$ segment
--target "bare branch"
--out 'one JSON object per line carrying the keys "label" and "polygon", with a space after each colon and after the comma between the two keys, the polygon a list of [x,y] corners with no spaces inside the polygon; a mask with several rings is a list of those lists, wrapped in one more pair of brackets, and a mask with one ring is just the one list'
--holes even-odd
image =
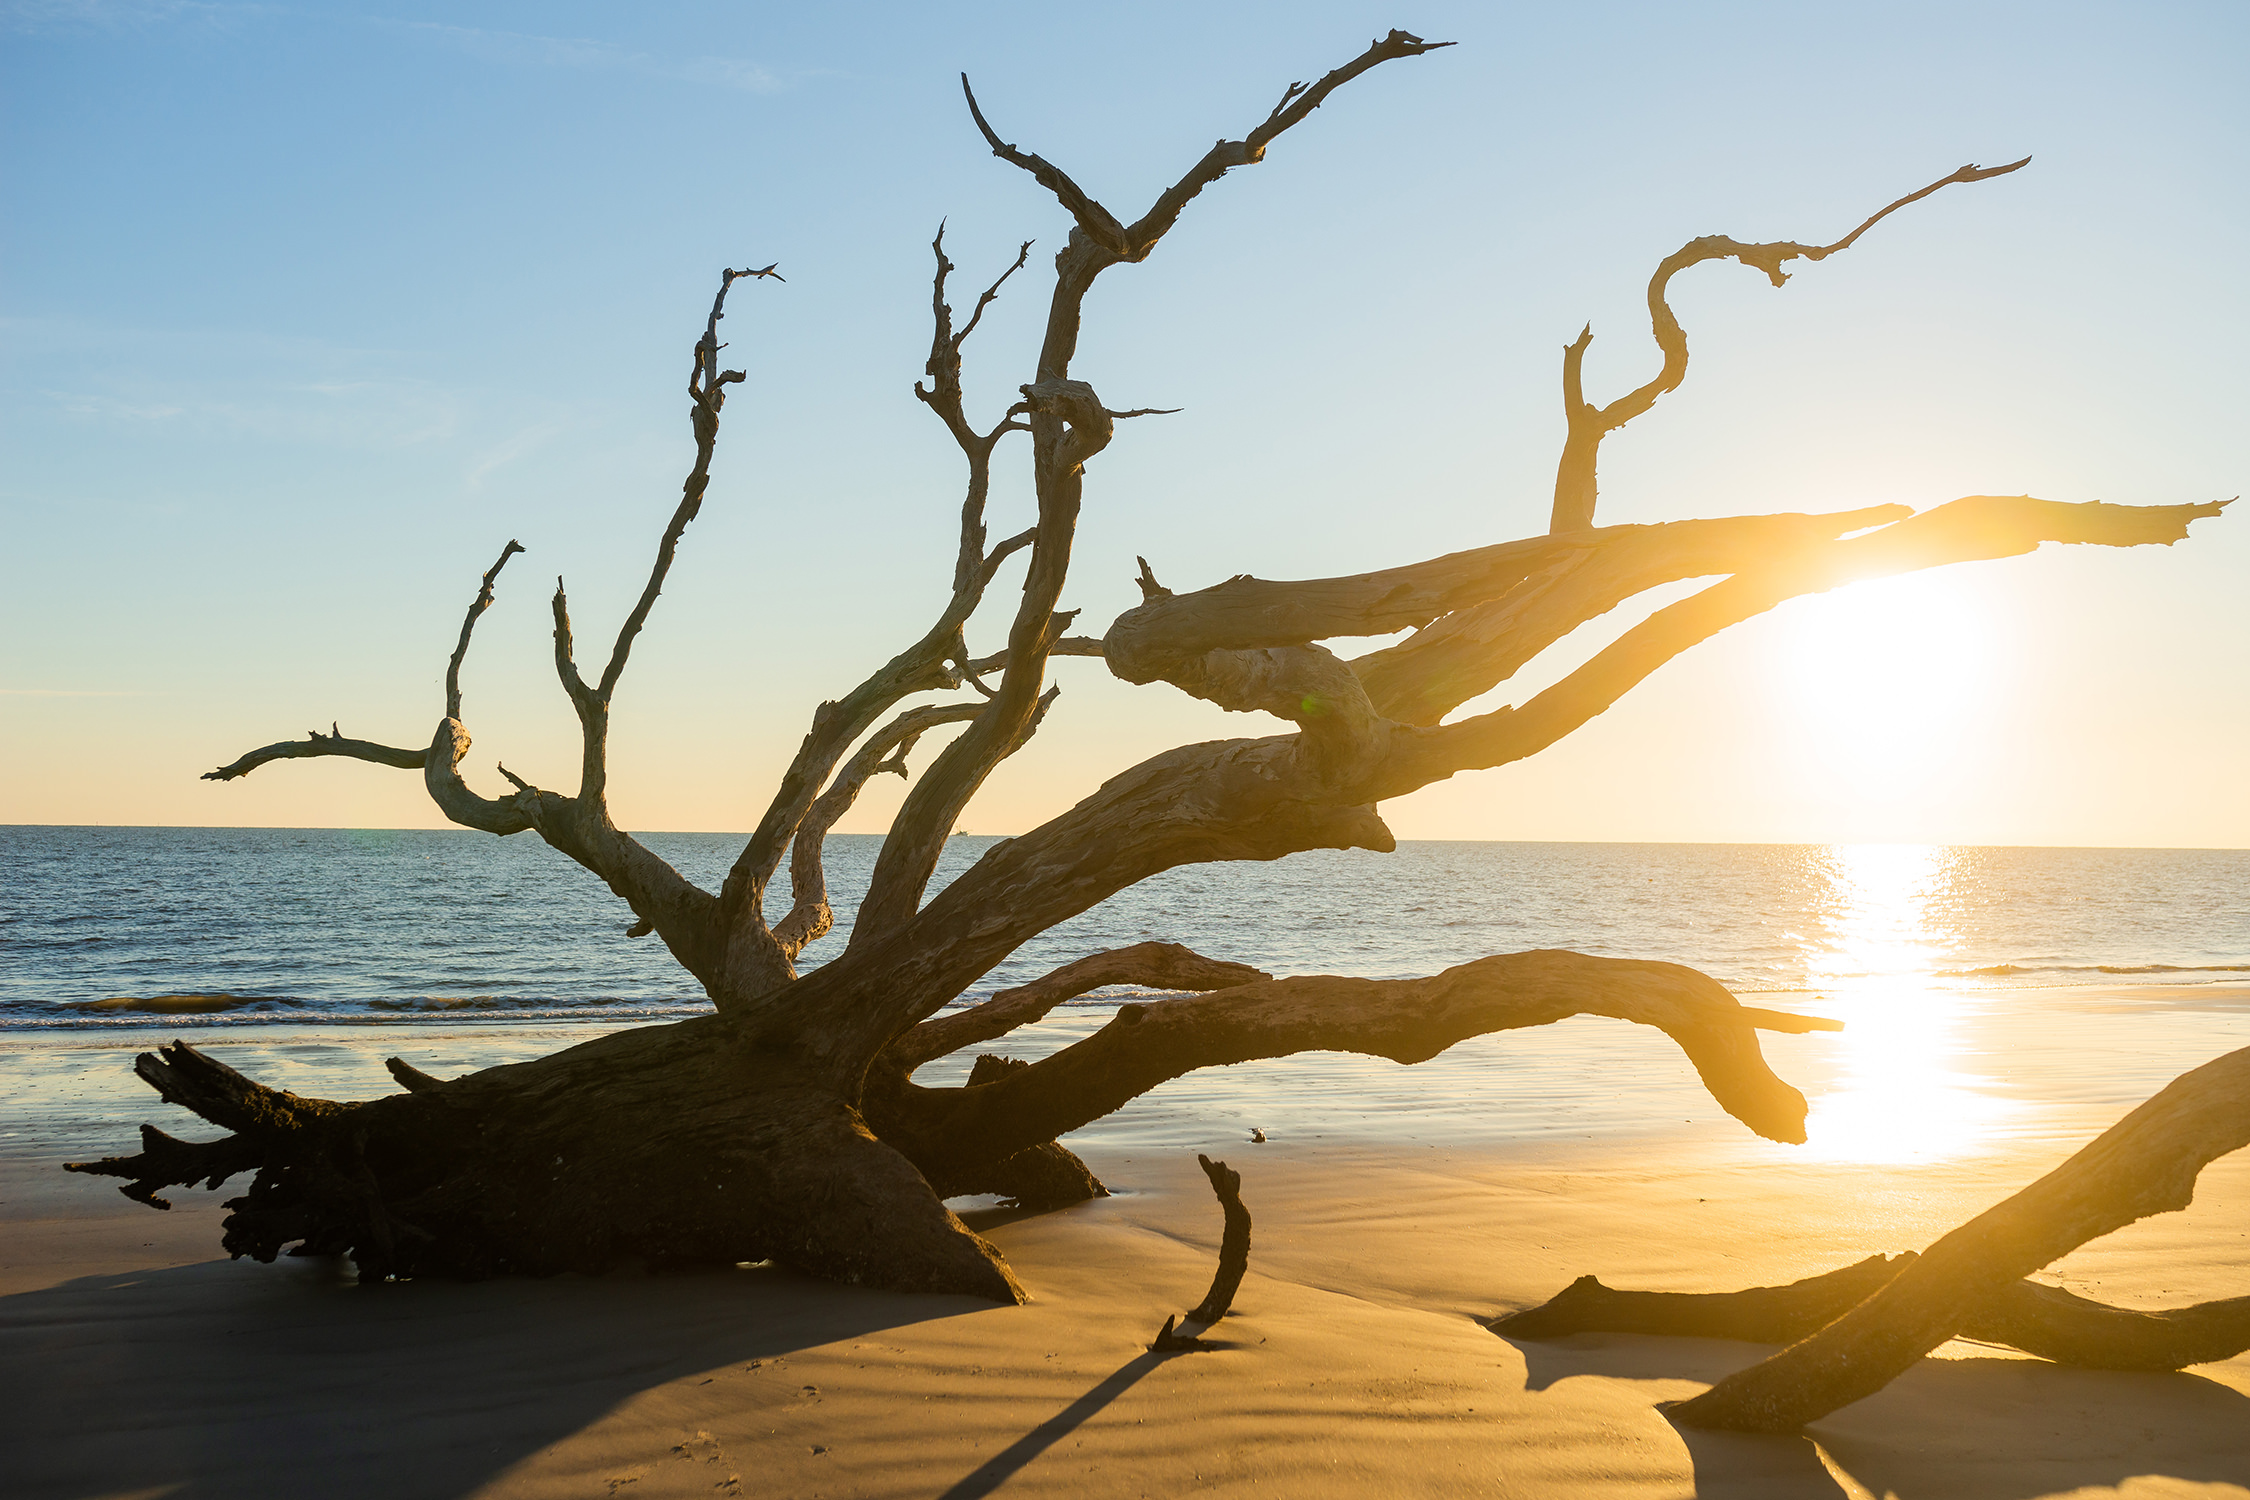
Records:
{"label": "bare branch", "polygon": [[1825,247],[1788,242],[1745,244],[1721,235],[1694,239],[1660,263],[1647,288],[1652,334],[1664,358],[1659,373],[1647,383],[1606,406],[1596,408],[1582,398],[1582,361],[1592,336],[1589,324],[1564,352],[1563,391],[1568,431],[1558,468],[1550,530],[1559,533],[1591,528],[1597,499],[1598,449],[1605,435],[1649,410],[1660,396],[1680,386],[1686,372],[1688,352],[1684,331],[1669,307],[1666,295],[1670,279],[1681,271],[1706,261],[1733,258],[1763,271],[1777,288],[1788,279],[1780,266],[1793,259],[1821,260],[1848,247],[1886,215],[1952,184],[1976,182],[2014,172],[2030,162],[2030,157],[1995,169],[1968,165],[1878,211],[1845,237]]}
{"label": "bare branch", "polygon": [[963,92],[979,129],[997,156],[1029,172],[1071,212],[1077,226],[1057,261],[1057,278],[1035,381],[1022,387],[1030,419],[1039,522],[1021,604],[1011,631],[1006,674],[985,715],[952,743],[910,793],[884,845],[852,939],[855,946],[885,934],[912,916],[930,877],[947,830],[996,765],[1020,743],[1040,710],[1045,660],[1058,636],[1055,608],[1066,576],[1086,461],[1109,443],[1117,418],[1085,383],[1070,379],[1083,298],[1096,276],[1111,263],[1142,260],[1176,220],[1183,206],[1230,166],[1260,159],[1267,141],[1307,116],[1334,88],[1387,59],[1431,50],[1431,44],[1397,30],[1308,91],[1293,89],[1244,143],[1221,143],[1129,230],[1055,165],[1004,142],[986,120],[964,73]]}
{"label": "bare branch", "polygon": [[[1868,229],[1892,212],[1930,195],[1948,185],[1980,181],[2014,172],[2029,164],[2033,157],[2028,156],[1997,168],[1983,168],[1971,163],[1958,168],[1955,172],[1897,200],[1872,215],[1849,234],[1828,246],[1802,251],[1803,258],[1818,260],[1851,246]],[[1770,270],[1768,275],[1779,277],[1778,270]]]}
{"label": "bare branch", "polygon": [[1115,258],[1126,259],[1127,233],[1112,214],[1077,185],[1067,174],[1037,155],[1019,151],[1015,146],[1002,142],[982,112],[965,71],[960,76],[963,93],[975,123],[996,156],[1031,174],[1039,183],[1055,195],[1065,209],[1071,213],[1080,231]]}
{"label": "bare branch", "polygon": [[[1080,636],[1066,636],[1057,640],[1047,653],[1051,657],[1103,657],[1103,642],[1097,638]],[[1009,653],[1004,650],[993,654],[966,662],[963,666],[964,675],[971,678],[984,676],[1005,669],[1009,660]]]}
{"label": "bare branch", "polygon": [[1213,1281],[1203,1301],[1179,1320],[1169,1316],[1149,1348],[1152,1353],[1203,1351],[1217,1347],[1198,1337],[1225,1318],[1247,1268],[1252,1226],[1251,1216],[1240,1198],[1241,1173],[1200,1153],[1197,1158],[1222,1208],[1222,1241]]}
{"label": "bare branch", "polygon": [[757,952],[773,944],[760,927],[765,889],[824,786],[853,743],[885,712],[911,693],[960,686],[965,677],[985,697],[997,696],[980,681],[947,666],[966,657],[962,629],[1005,559],[1035,541],[1036,526],[1006,540],[987,554],[984,518],[993,448],[1005,433],[1029,429],[1006,419],[988,433],[976,433],[962,409],[961,346],[1008,279],[1026,262],[1030,241],[1021,245],[1016,261],[981,294],[967,325],[955,332],[944,289],[954,265],[944,253],[942,224],[931,246],[936,264],[932,293],[933,335],[926,369],[931,384],[914,386],[916,396],[941,417],[961,448],[969,468],[951,598],[930,630],[840,700],[822,704],[763,816],[729,874],[722,896],[722,921],[736,932],[746,951]]}
{"label": "bare branch", "polygon": [[1672,1419],[1688,1426],[1786,1432],[1875,1392],[1951,1335],[2003,1289],[2087,1242],[2148,1216],[2188,1208],[2199,1172],[2212,1160],[2250,1144],[2250,1047],[2185,1073],[2038,1182],[1941,1238],[1895,1278],[1818,1333],[1671,1409]]}
{"label": "bare branch", "polygon": [[1262,161],[1266,147],[1274,138],[1307,118],[1334,90],[1385,61],[1416,56],[1454,45],[1448,42],[1430,43],[1395,28],[1350,62],[1332,70],[1310,88],[1293,83],[1280,104],[1240,142],[1221,141],[1177,183],[1160,196],[1143,217],[1123,233],[1129,250],[1121,259],[1142,260],[1175,222],[1187,203],[1232,168]]}
{"label": "bare branch", "polygon": [[236,779],[274,760],[331,756],[351,758],[403,769],[419,769],[424,766],[427,751],[410,750],[342,737],[339,732],[323,735],[313,729],[305,740],[280,742],[250,751],[227,765],[203,774],[200,779],[220,781]]}
{"label": "bare branch", "polygon": [[1032,241],[1024,241],[1014,262],[980,295],[968,323],[956,332],[952,325],[952,310],[945,298],[946,280],[954,267],[943,251],[943,224],[931,244],[936,263],[932,294],[933,328],[931,351],[925,366],[931,385],[914,384],[914,394],[940,417],[967,459],[970,473],[962,512],[954,584],[955,596],[982,590],[999,558],[985,559],[983,513],[989,489],[990,462],[993,448],[1007,431],[1029,430],[1005,420],[989,433],[978,433],[966,418],[961,381],[961,348],[1007,280],[1025,264]]}
{"label": "bare branch", "polygon": [[[1889,1257],[1877,1255],[1839,1270],[1781,1286],[1726,1293],[1689,1293],[1612,1290],[1593,1276],[1582,1276],[1548,1303],[1492,1320],[1487,1326],[1504,1338],[1545,1340],[1587,1331],[1639,1333],[1791,1345],[1814,1334],[1900,1276],[1918,1257],[1910,1253]],[[2021,1279],[2001,1285],[1984,1300],[1970,1304],[1951,1336],[2012,1347],[2051,1361],[2095,1369],[2165,1371],[2232,1358],[2250,1347],[2250,1296],[2157,1310],[2128,1309],[2077,1296],[2059,1287]]]}
{"label": "bare branch", "polygon": [[1192,199],[1231,168],[1261,161],[1269,141],[1307,117],[1335,88],[1389,59],[1419,55],[1453,44],[1428,42],[1396,29],[1351,62],[1332,71],[1311,88],[1292,83],[1278,106],[1241,141],[1220,141],[1128,229],[1054,164],[1002,141],[983,114],[964,72],[961,84],[974,121],[996,156],[1028,172],[1072,214],[1076,228],[1056,262],[1058,277],[1037,373],[1041,382],[1066,378],[1076,348],[1082,299],[1097,275],[1110,264],[1143,261]]}
{"label": "bare branch", "polygon": [[1654,1026],[1674,1038],[1720,1105],[1761,1135],[1780,1141],[1803,1141],[1804,1096],[1770,1072],[1758,1047],[1753,1019],[1718,982],[1682,966],[1545,950],[1484,958],[1425,979],[1375,980],[1314,975],[1255,983],[1194,997],[1126,1006],[1097,1033],[986,1087],[916,1091],[914,1099],[931,1110],[929,1129],[960,1155],[1001,1156],[1065,1133],[1106,1114],[1162,1082],[1195,1069],[1316,1050],[1350,1051],[1414,1064],[1472,1036],[1554,1022],[1575,1015],[1601,1015]]}
{"label": "bare branch", "polygon": [[[1427,722],[1506,677],[1553,641],[1632,594],[1675,578],[1735,570],[1793,547],[1906,514],[1900,506],[1825,517],[1752,517],[1578,533],[1488,549],[1351,578],[1280,584],[1241,576],[1209,589],[1176,595],[1143,573],[1144,603],[1119,617],[1104,640],[1104,654],[1116,676],[1138,683],[1162,680],[1232,711],[1264,711],[1301,726],[1309,767],[1323,781],[1346,783],[1383,757],[1386,721],[1403,708],[1410,722]],[[1319,636],[1384,632],[1431,619],[1442,618],[1400,646],[1348,665],[1312,641]]]}
{"label": "bare branch", "polygon": [[1164,990],[1208,991],[1270,979],[1269,975],[1248,965],[1206,958],[1183,946],[1159,941],[1088,955],[1028,983],[999,992],[981,1004],[923,1022],[891,1044],[885,1053],[889,1061],[907,1073],[931,1060],[1007,1034],[1039,1020],[1056,1006],[1098,988],[1126,984]]}
{"label": "bare branch", "polygon": [[1690,646],[1793,597],[1828,590],[1850,582],[1948,564],[2026,554],[2047,541],[2115,546],[2167,544],[2185,538],[2190,521],[2218,515],[2226,503],[2149,507],[2057,503],[2024,496],[1970,496],[1857,537],[1814,543],[1744,571],[1653,615],[1518,710],[1503,709],[1439,728],[1400,732],[1382,769],[1360,791],[1372,799],[1387,799],[1462,770],[1500,765],[1538,752],[1602,712],[1646,676]]}
{"label": "bare branch", "polygon": [[1434,724],[1451,710],[1511,678],[1519,668],[1575,629],[1645,590],[1689,578],[1738,572],[1808,545],[1909,516],[1907,506],[1889,505],[1826,515],[1774,515],[1596,529],[1568,534],[1584,546],[1558,553],[1480,603],[1457,606],[1398,643],[1349,662],[1381,714],[1407,724]]}
{"label": "bare branch", "polygon": [[868,780],[882,773],[907,774],[905,759],[924,732],[946,724],[968,721],[983,710],[981,702],[919,707],[905,712],[870,736],[840,770],[827,790],[812,804],[794,834],[791,851],[792,909],[772,927],[774,939],[790,959],[831,929],[834,922],[825,879],[823,848],[826,834],[850,808]]}
{"label": "bare branch", "polygon": [[494,564],[483,576],[478,594],[467,611],[455,652],[449,662],[446,678],[446,717],[459,718],[461,714],[460,670],[469,647],[472,632],[477,619],[492,605],[496,578],[511,556],[527,550],[511,538]]}
{"label": "bare branch", "polygon": [[980,590],[989,584],[1007,558],[1036,540],[1037,530],[1034,526],[1005,539],[980,561],[976,571],[976,585]]}
{"label": "bare branch", "polygon": [[709,468],[714,452],[720,413],[726,398],[725,385],[743,380],[742,371],[719,371],[717,325],[723,319],[726,297],[734,279],[780,278],[772,265],[758,270],[724,270],[703,337],[698,343],[695,371],[688,388],[694,404],[690,414],[697,450],[695,463],[683,485],[683,496],[660,541],[649,579],[636,605],[621,626],[598,689],[606,705],[624,669],[635,637],[642,629],[665,580],[683,532],[698,513],[709,481]]}

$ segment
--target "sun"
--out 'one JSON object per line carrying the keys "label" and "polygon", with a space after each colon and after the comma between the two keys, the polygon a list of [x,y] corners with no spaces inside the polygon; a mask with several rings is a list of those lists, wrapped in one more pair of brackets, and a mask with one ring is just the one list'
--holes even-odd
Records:
{"label": "sun", "polygon": [[1783,718],[1806,751],[1870,792],[1913,790],[1944,772],[1981,733],[2003,685],[2001,634],[1991,609],[1964,580],[1940,573],[1858,583],[1801,602],[1789,611],[1778,673]]}

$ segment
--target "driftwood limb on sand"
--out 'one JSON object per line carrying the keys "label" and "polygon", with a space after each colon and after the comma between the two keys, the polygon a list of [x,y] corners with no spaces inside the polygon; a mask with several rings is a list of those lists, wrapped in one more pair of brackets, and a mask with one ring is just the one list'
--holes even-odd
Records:
{"label": "driftwood limb on sand", "polygon": [[1193,1333],[1175,1329],[1179,1324],[1207,1331],[1225,1317],[1247,1268],[1252,1218],[1240,1197],[1240,1173],[1199,1153],[1198,1161],[1209,1180],[1223,1210],[1224,1224],[1218,1264],[1212,1284],[1203,1301],[1182,1319],[1168,1318],[1149,1348],[1151,1352],[1182,1352],[1212,1348]]}
{"label": "driftwood limb on sand", "polygon": [[1495,1322],[1495,1332],[1536,1338],[1592,1328],[1788,1341],[1791,1346],[1669,1410],[1673,1420],[1686,1426],[1787,1432],[1876,1392],[1939,1344],[1957,1335],[2008,1344],[2057,1361],[2112,1369],[2166,1369],[2231,1357],[2250,1345],[2250,1296],[2149,1313],[2113,1307],[2022,1279],[2091,1240],[2150,1215],[2188,1208],[2199,1173],[2212,1160],[2250,1144],[2250,1047],[2220,1057],[2179,1077],[2045,1177],[1940,1239],[1919,1257],[1876,1258],[1795,1285],[1705,1297],[1614,1291],[1584,1277],[1547,1306]]}
{"label": "driftwood limb on sand", "polygon": [[[1585,1275],[1544,1305],[1495,1318],[1488,1325],[1497,1335],[1536,1340],[1594,1331],[1731,1339],[1787,1346],[1811,1336],[1897,1278],[1917,1257],[1910,1253],[1889,1257],[1877,1255],[1832,1272],[1780,1286],[1707,1294],[1617,1290]],[[1966,1311],[1955,1336],[2018,1349],[2060,1363],[2096,1369],[2167,1371],[2231,1358],[2250,1347],[2250,1295],[2173,1309],[2133,1310],[2083,1298],[2058,1287],[2018,1279]]]}

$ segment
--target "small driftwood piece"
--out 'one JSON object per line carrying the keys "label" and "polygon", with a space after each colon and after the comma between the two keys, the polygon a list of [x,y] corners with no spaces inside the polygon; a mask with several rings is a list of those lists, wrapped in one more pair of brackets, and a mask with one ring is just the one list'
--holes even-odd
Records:
{"label": "small driftwood piece", "polygon": [[[1504,1337],[1542,1340],[1591,1331],[1717,1338],[1786,1345],[1810,1337],[1898,1277],[1917,1257],[1910,1253],[1887,1257],[1878,1254],[1847,1267],[1786,1285],[1707,1294],[1610,1289],[1592,1275],[1582,1277],[1544,1305],[1492,1319],[1487,1327]],[[2058,1287],[2020,1280],[2001,1287],[1989,1300],[1968,1310],[1954,1335],[2018,1349],[2058,1363],[2096,1369],[2166,1371],[2232,1358],[2250,1347],[2250,1296],[2178,1308],[2138,1311],[2083,1298]]]}
{"label": "small driftwood piece", "polygon": [[1673,1421],[1692,1427],[1786,1432],[1872,1394],[1956,1332],[1973,1332],[1983,1311],[2019,1298],[2024,1333],[2040,1345],[2030,1352],[2071,1351],[2081,1363],[2117,1330],[2132,1368],[2151,1368],[2140,1359],[2159,1352],[2171,1358],[2170,1338],[2195,1359],[2208,1359],[2241,1317],[2246,1298],[2156,1314],[2133,1314],[2043,1288],[2027,1296],[2010,1289],[2024,1277],[2093,1239],[2153,1214],[2189,1207],[2197,1177],[2208,1162],[2250,1144],[2250,1047],[2185,1073],[2038,1182],[1943,1237],[1874,1293],[1810,1336],[1669,1410]]}
{"label": "small driftwood piece", "polygon": [[1148,1349],[1157,1353],[1207,1350],[1215,1347],[1198,1337],[1225,1317],[1246,1271],[1250,1243],[1251,1217],[1240,1197],[1240,1173],[1199,1153],[1198,1161],[1209,1180],[1223,1211],[1224,1225],[1218,1264],[1214,1279],[1203,1301],[1181,1319],[1169,1317]]}

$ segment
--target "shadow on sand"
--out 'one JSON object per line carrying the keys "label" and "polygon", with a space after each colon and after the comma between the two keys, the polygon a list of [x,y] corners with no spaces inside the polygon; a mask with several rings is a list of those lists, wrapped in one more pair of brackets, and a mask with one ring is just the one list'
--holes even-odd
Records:
{"label": "shadow on sand", "polygon": [[22,1499],[159,1492],[169,1500],[235,1500],[251,1494],[446,1500],[472,1491],[512,1464],[585,1428],[622,1402],[668,1380],[986,1307],[974,1299],[850,1291],[770,1267],[680,1276],[355,1286],[329,1261],[284,1262],[273,1267],[218,1261],[141,1273],[85,1277],[0,1299],[0,1442],[8,1495]]}
{"label": "shadow on sand", "polygon": [[[1776,1495],[1845,1495],[1839,1472],[1875,1495],[1914,1500],[1959,1496],[2012,1500],[2121,1484],[2140,1475],[2250,1487],[2250,1396],[2190,1373],[2151,1374],[2084,1370],[2026,1358],[1924,1359],[1878,1394],[1813,1424],[1804,1435],[1747,1434],[1675,1428],[1693,1461],[1699,1500],[1765,1500]],[[1526,1358],[1526,1389],[1536,1393],[1577,1375],[1633,1380],[1686,1379],[1712,1383],[1772,1352],[1768,1348],[1729,1341],[1583,1333],[1551,1342],[1506,1340]]]}

